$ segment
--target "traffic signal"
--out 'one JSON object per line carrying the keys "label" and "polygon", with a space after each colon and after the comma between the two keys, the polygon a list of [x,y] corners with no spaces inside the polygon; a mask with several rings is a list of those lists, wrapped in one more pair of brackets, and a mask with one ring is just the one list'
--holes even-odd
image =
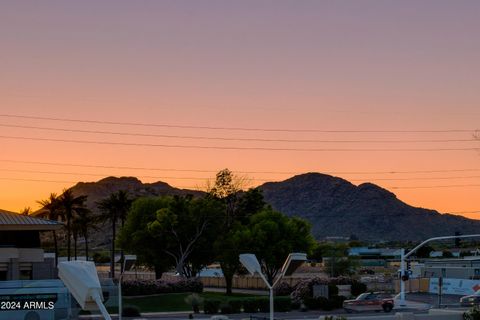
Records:
{"label": "traffic signal", "polygon": [[407,272],[411,270],[411,264],[410,260],[407,260],[406,263],[406,268]]}
{"label": "traffic signal", "polygon": [[[455,238],[455,247],[458,248],[459,248],[461,243],[461,239],[459,238]],[[460,232],[456,231],[455,234],[455,236],[460,236],[461,234]]]}
{"label": "traffic signal", "polygon": [[409,276],[408,273],[404,273],[406,274],[402,275],[401,280],[404,281],[408,281],[409,280]]}

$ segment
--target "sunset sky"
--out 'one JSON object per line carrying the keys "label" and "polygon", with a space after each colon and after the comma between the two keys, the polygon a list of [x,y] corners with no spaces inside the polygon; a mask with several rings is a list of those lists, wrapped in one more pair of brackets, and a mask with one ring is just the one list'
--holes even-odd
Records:
{"label": "sunset sky", "polygon": [[136,176],[144,182],[164,181],[178,187],[200,188],[221,169],[228,168],[249,178],[252,185],[283,180],[297,173],[320,172],[338,176],[358,184],[370,181],[388,189],[408,204],[480,218],[480,142],[474,139],[475,131],[480,128],[480,0],[446,1],[438,0],[408,1],[310,1],[306,0],[208,1],[32,1],[2,1],[0,12],[0,208],[17,212],[26,207],[38,208],[36,202],[79,181],[96,181],[106,176]]}

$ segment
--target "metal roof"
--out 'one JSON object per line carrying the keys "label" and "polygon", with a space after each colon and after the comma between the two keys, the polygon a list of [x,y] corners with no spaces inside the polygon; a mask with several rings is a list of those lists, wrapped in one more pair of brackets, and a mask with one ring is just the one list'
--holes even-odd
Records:
{"label": "metal roof", "polygon": [[27,215],[22,215],[17,213],[4,210],[0,209],[0,230],[53,230],[60,229],[63,225],[62,223],[52,220],[37,218]]}

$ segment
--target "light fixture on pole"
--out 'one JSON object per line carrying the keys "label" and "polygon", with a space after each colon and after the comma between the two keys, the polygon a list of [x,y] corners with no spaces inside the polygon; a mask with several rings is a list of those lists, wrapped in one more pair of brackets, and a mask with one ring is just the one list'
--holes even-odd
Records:
{"label": "light fixture on pole", "polygon": [[248,271],[253,276],[256,272],[262,279],[266,285],[269,289],[270,307],[270,320],[274,320],[274,309],[273,290],[276,285],[283,276],[288,276],[292,274],[297,268],[307,260],[307,257],[305,253],[290,253],[284,263],[281,270],[279,275],[275,281],[271,285],[267,280],[265,276],[262,272],[261,266],[258,260],[254,254],[240,254],[239,259],[242,264]]}
{"label": "light fixture on pole", "polygon": [[124,272],[132,269],[135,263],[137,258],[136,255],[124,255],[123,257],[123,261],[122,261],[118,285],[118,301],[119,315],[117,319],[122,320],[122,280]]}

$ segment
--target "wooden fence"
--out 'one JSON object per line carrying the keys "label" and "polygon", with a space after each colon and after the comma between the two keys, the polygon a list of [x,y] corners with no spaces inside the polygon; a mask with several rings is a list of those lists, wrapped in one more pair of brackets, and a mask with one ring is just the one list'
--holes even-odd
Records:
{"label": "wooden fence", "polygon": [[[410,279],[406,281],[405,282],[405,291],[408,292],[423,292],[421,293],[429,292],[429,283],[430,279],[428,278],[413,278],[415,279]],[[400,280],[394,280],[394,284],[395,292],[400,292]]]}

